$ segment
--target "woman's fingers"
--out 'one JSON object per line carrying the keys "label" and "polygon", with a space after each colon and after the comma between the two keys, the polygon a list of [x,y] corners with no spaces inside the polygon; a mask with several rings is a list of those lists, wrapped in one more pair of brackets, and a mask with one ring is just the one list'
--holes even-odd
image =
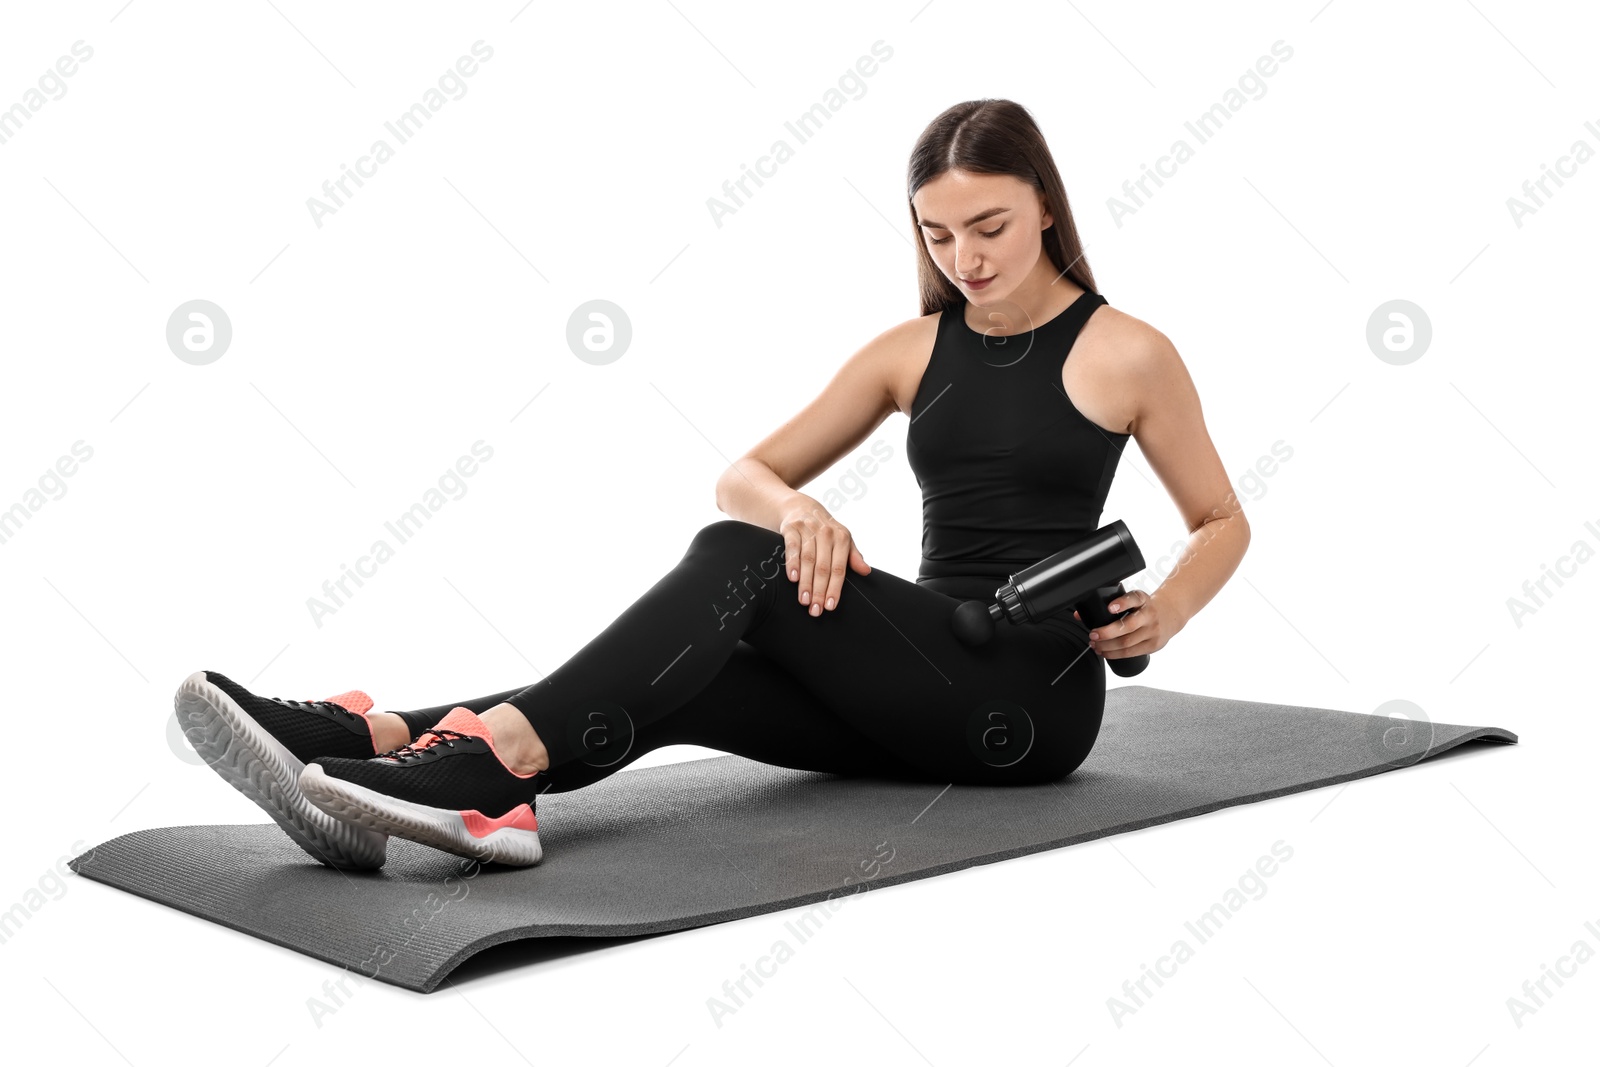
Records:
{"label": "woman's fingers", "polygon": [[1095,628],[1091,632],[1091,646],[1102,653],[1115,652],[1125,656],[1136,654],[1131,650],[1152,639],[1152,626],[1155,619],[1148,611],[1140,611],[1151,599],[1145,591],[1134,589],[1110,600],[1107,605],[1108,611],[1117,614],[1128,612],[1111,622]]}
{"label": "woman's fingers", "polygon": [[797,599],[813,618],[839,606],[848,572],[853,569],[862,574],[870,573],[871,569],[845,528],[836,524],[822,523],[811,529],[808,523],[798,522],[784,527],[787,572],[797,587]]}
{"label": "woman's fingers", "polygon": [[815,537],[802,536],[799,549],[800,561],[798,584],[798,600],[803,605],[810,604],[815,559],[818,551],[818,546]]}
{"label": "woman's fingers", "polygon": [[1116,639],[1131,627],[1131,617],[1113,621],[1090,629],[1089,637],[1095,648],[1102,650],[1115,646]]}
{"label": "woman's fingers", "polygon": [[[832,555],[832,570],[825,590],[818,601],[824,611],[836,609],[841,601],[845,581],[851,569],[862,575],[871,574],[871,566],[865,560],[849,533],[845,530],[834,541]],[[820,614],[813,610],[812,615]]]}
{"label": "woman's fingers", "polygon": [[791,581],[798,582],[799,578],[800,559],[799,554],[801,539],[795,527],[786,524],[782,532],[785,543],[786,562],[785,567],[786,573]]}
{"label": "woman's fingers", "polygon": [[1140,611],[1133,612],[1110,623],[1094,628],[1091,632],[1091,647],[1103,653],[1115,651],[1123,652],[1145,640],[1145,635],[1140,632],[1148,620]]}
{"label": "woman's fingers", "polygon": [[834,547],[837,539],[832,528],[825,526],[818,530],[816,541],[816,564],[810,584],[809,614],[817,617],[822,613],[832,576]]}
{"label": "woman's fingers", "polygon": [[845,574],[853,550],[849,534],[842,534],[834,540],[830,564],[825,589],[819,602],[823,610],[833,610],[839,602],[842,592]]}

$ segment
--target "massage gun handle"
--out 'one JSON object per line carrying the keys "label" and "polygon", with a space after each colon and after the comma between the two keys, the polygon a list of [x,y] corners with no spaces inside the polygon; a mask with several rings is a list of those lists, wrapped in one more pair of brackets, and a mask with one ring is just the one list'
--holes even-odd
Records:
{"label": "massage gun handle", "polygon": [[[1107,606],[1113,599],[1123,596],[1126,592],[1121,583],[1096,588],[1087,598],[1074,606],[1081,620],[1090,629],[1106,625],[1130,613],[1134,608],[1115,613],[1110,612]],[[1114,673],[1121,677],[1131,677],[1140,673],[1149,665],[1149,654],[1142,654],[1137,656],[1106,659],[1106,663]]]}

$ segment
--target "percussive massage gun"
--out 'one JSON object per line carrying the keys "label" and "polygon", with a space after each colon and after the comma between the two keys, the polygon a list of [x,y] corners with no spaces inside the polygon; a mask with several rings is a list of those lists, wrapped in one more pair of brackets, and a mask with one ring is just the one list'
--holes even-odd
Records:
{"label": "percussive massage gun", "polygon": [[[951,623],[957,636],[966,646],[980,646],[992,638],[996,624],[1004,617],[1014,624],[1033,623],[1075,609],[1088,629],[1104,625],[1129,614],[1132,609],[1111,613],[1107,604],[1126,593],[1121,580],[1145,567],[1141,552],[1124,522],[1117,520],[1075,543],[1011,576],[1007,584],[995,590],[995,603],[986,604],[978,600],[967,600],[956,609]],[[1120,677],[1136,676],[1148,666],[1148,653],[1136,656],[1106,659],[1107,665]]]}

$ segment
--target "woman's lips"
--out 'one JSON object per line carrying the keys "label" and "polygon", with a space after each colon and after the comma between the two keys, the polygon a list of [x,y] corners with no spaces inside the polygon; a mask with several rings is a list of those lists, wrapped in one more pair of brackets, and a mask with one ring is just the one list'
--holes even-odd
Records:
{"label": "woman's lips", "polygon": [[975,280],[962,280],[962,284],[973,290],[981,290],[991,282],[995,276],[991,276],[987,278]]}

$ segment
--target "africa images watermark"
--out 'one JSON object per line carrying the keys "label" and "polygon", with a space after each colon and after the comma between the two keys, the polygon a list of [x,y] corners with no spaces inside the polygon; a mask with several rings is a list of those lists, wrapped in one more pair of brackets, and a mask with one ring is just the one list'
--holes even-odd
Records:
{"label": "africa images watermark", "polygon": [[[712,602],[712,610],[719,620],[718,631],[725,629],[728,619],[737,615],[756,598],[767,583],[783,576],[787,553],[787,544],[780,538],[771,554],[765,559],[757,562],[754,569],[747,562],[738,575],[726,581],[720,593],[722,600]],[[835,485],[820,493],[817,501],[835,516],[849,501],[862,499],[868,489],[867,480],[880,471],[880,463],[894,457],[894,448],[882,439],[873,442],[869,449],[870,455],[861,454]]]}
{"label": "africa images watermark", "polygon": [[[1231,489],[1224,501],[1227,510],[1212,508],[1210,516],[1185,539],[1173,542],[1164,554],[1158,557],[1138,574],[1133,578],[1153,577],[1158,586],[1183,565],[1196,558],[1198,550],[1217,536],[1210,528],[1214,520],[1233,517],[1242,510],[1242,497],[1253,503],[1265,497],[1268,491],[1267,480],[1275,476],[1294,454],[1292,447],[1280,438],[1271,445],[1270,455],[1262,455],[1237,481],[1236,491]],[[1205,538],[1197,545],[1193,543],[1197,534]]]}
{"label": "africa images watermark", "polygon": [[61,455],[37,480],[37,488],[31,487],[24,491],[19,502],[0,511],[0,544],[6,544],[16,537],[26,522],[49,502],[59,500],[67,494],[68,486],[65,480],[77,472],[81,463],[86,463],[94,454],[93,448],[80,438],[70,446],[71,455]]}
{"label": "africa images watermark", "polygon": [[[1559,189],[1564,187],[1563,177],[1570,178],[1576,176],[1578,166],[1585,164],[1595,157],[1597,150],[1581,137],[1573,142],[1567,154],[1557,157],[1554,168],[1542,162],[1539,178],[1526,180],[1521,185],[1522,198],[1512,196],[1507,198],[1506,206],[1514,226],[1519,229],[1523,227],[1526,218],[1537,213]],[[1594,119],[1584,122],[1584,129],[1600,141],[1600,127]]]}
{"label": "africa images watermark", "polygon": [[[1580,537],[1570,546],[1568,553],[1558,557],[1553,567],[1541,561],[1539,578],[1524,580],[1521,589],[1524,599],[1514,596],[1506,598],[1506,606],[1516,628],[1522,628],[1524,617],[1537,613],[1554,594],[1551,584],[1557,589],[1563,587],[1563,578],[1571,579],[1576,576],[1578,567],[1595,558],[1596,550],[1588,541]],[[1600,527],[1592,520],[1584,523],[1584,528],[1600,542]]]}
{"label": "africa images watermark", "polygon": [[[857,862],[858,875],[846,875],[843,886],[855,888],[831,890],[824,900],[814,904],[797,919],[786,920],[782,926],[803,946],[821,930],[823,921],[830,919],[853,897],[869,890],[868,882],[878,877],[897,852],[887,838],[873,846],[873,855]],[[753,966],[741,962],[739,978],[725,980],[721,987],[722,997],[714,996],[707,997],[706,1006],[713,1025],[720,1029],[725,1019],[744,1007],[754,994],[748,986],[752,984],[758,991],[764,984],[763,979],[775,978],[778,966],[794,958],[797,948],[780,936]]]}
{"label": "africa images watermark", "polygon": [[37,80],[37,88],[29,88],[22,95],[20,101],[0,111],[0,146],[4,146],[16,137],[26,123],[48,103],[62,99],[69,89],[65,80],[78,72],[80,62],[86,62],[94,56],[93,48],[80,39],[72,44],[70,50],[77,61],[66,55],[59,56],[53,69],[47,69]]}
{"label": "africa images watermark", "polygon": [[880,439],[873,442],[868,451],[872,455],[863,454],[858,456],[850,469],[840,476],[836,484],[823,491],[817,499],[831,514],[836,516],[850,501],[858,501],[866,495],[868,488],[867,481],[880,471],[879,463],[889,461],[895,454],[893,446],[887,441]]}
{"label": "africa images watermark", "polygon": [[718,620],[718,631],[725,629],[729,619],[740,614],[744,609],[759,598],[759,591],[783,574],[783,565],[787,550],[786,543],[779,538],[771,552],[765,559],[758,561],[754,570],[748,562],[742,568],[739,575],[726,581],[721,601],[712,601],[711,609]]}
{"label": "africa images watermark", "polygon": [[[1263,55],[1237,79],[1237,86],[1226,89],[1220,99],[1192,120],[1184,122],[1184,129],[1202,146],[1217,135],[1231,118],[1252,100],[1260,100],[1267,92],[1266,78],[1272,77],[1279,70],[1272,57],[1285,64],[1295,53],[1292,48],[1280,38],[1270,46],[1271,56]],[[1180,136],[1152,166],[1140,163],[1141,173],[1138,179],[1125,180],[1121,188],[1124,199],[1112,195],[1105,202],[1112,220],[1118,229],[1122,228],[1124,218],[1137,213],[1155,194],[1147,182],[1159,188],[1164,186],[1163,177],[1171,178],[1177,174],[1177,168],[1194,157],[1197,149]]]}
{"label": "africa images watermark", "polygon": [[[347,968],[341,978],[325,980],[321,988],[323,996],[312,995],[305,1000],[308,1013],[318,1029],[323,1027],[325,1018],[336,1013],[354,994],[345,986],[353,977],[361,982],[378,977],[384,967],[396,960],[448,905],[465,899],[470,893],[469,880],[477,876],[483,864],[477,859],[461,858],[456,863],[457,872],[443,878],[442,890],[429,889],[422,907],[415,908],[400,921],[405,937],[397,946],[386,941],[374,945],[372,952],[358,964],[355,970]],[[452,888],[452,882],[457,883],[458,888]]]}
{"label": "africa images watermark", "polygon": [[[1277,872],[1279,863],[1288,861],[1295,851],[1280,838],[1270,846],[1271,856],[1263,855],[1237,879],[1237,887],[1229,887],[1218,901],[1192,921],[1184,921],[1184,927],[1194,938],[1197,945],[1202,945],[1213,939],[1250,900],[1260,900],[1268,893],[1265,879]],[[1147,983],[1152,983],[1158,989],[1164,986],[1163,978],[1172,979],[1177,973],[1177,966],[1194,958],[1197,949],[1180,936],[1172,944],[1168,952],[1157,958],[1154,967],[1141,962],[1139,978],[1123,981],[1121,998],[1115,995],[1107,997],[1106,1006],[1116,1027],[1122,1028],[1124,1019],[1146,1006],[1155,993]]]}
{"label": "africa images watermark", "polygon": [[[1550,1006],[1546,1003],[1556,992],[1549,987],[1552,982],[1557,991],[1565,985],[1563,978],[1571,979],[1577,975],[1577,968],[1596,957],[1596,949],[1585,939],[1580,937],[1572,944],[1568,953],[1557,958],[1553,968],[1546,963],[1540,962],[1540,977],[1523,981],[1521,988],[1522,998],[1514,995],[1507,998],[1506,1007],[1517,1029],[1524,1027],[1524,1017],[1536,1014],[1540,1009]],[[1600,940],[1600,927],[1591,919],[1583,923],[1586,931]]]}
{"label": "africa images watermark", "polygon": [[9,943],[39,911],[52,901],[59,901],[68,891],[68,879],[74,875],[67,864],[75,857],[86,863],[92,856],[94,851],[80,852],[84,843],[81,839],[70,844],[68,854],[61,855],[54,864],[46,868],[33,884],[27,887],[18,901],[0,913],[0,945]]}
{"label": "africa images watermark", "polygon": [[[865,80],[877,72],[879,63],[887,62],[894,54],[893,49],[880,38],[870,46],[871,56],[862,55],[838,77],[836,87],[827,88],[821,99],[792,120],[784,121],[784,128],[801,146],[813,138],[828,121],[850,101],[860,99],[868,92]],[[787,162],[795,156],[795,148],[781,136],[772,142],[766,154],[757,158],[753,168],[741,162],[739,178],[723,181],[721,196],[707,197],[706,206],[714,224],[720,229],[724,218],[736,213],[753,194],[747,183],[753,183],[758,189],[764,185],[763,178],[775,177],[779,165]]]}
{"label": "africa images watermark", "polygon": [[[471,445],[472,456],[463,455],[437,479],[436,487],[429,487],[419,501],[392,520],[383,522],[384,527],[399,546],[407,543],[451,500],[458,500],[466,495],[468,488],[466,480],[478,471],[480,461],[487,462],[494,454],[494,449],[481,439]],[[381,536],[372,542],[367,553],[357,558],[353,567],[341,562],[341,573],[338,578],[325,580],[322,586],[323,597],[307,597],[306,606],[316,627],[320,629],[326,616],[334,614],[364,585],[363,579],[375,576],[379,566],[393,558],[397,549]]]}
{"label": "africa images watermark", "polygon": [[[467,93],[466,79],[477,73],[478,65],[470,56],[461,55],[452,69],[448,69],[437,78],[437,87],[426,88],[420,100],[383,125],[399,145],[407,144],[449,101],[462,99]],[[371,144],[368,153],[357,158],[354,168],[341,163],[341,175],[322,184],[323,200],[315,196],[307,198],[306,205],[315,226],[321,230],[324,217],[336,213],[355,194],[347,183],[353,183],[358,189],[364,186],[363,178],[375,177],[379,165],[389,162],[396,155],[396,148],[380,137]],[[471,44],[471,53],[485,63],[493,57],[494,50],[481,39]]]}

